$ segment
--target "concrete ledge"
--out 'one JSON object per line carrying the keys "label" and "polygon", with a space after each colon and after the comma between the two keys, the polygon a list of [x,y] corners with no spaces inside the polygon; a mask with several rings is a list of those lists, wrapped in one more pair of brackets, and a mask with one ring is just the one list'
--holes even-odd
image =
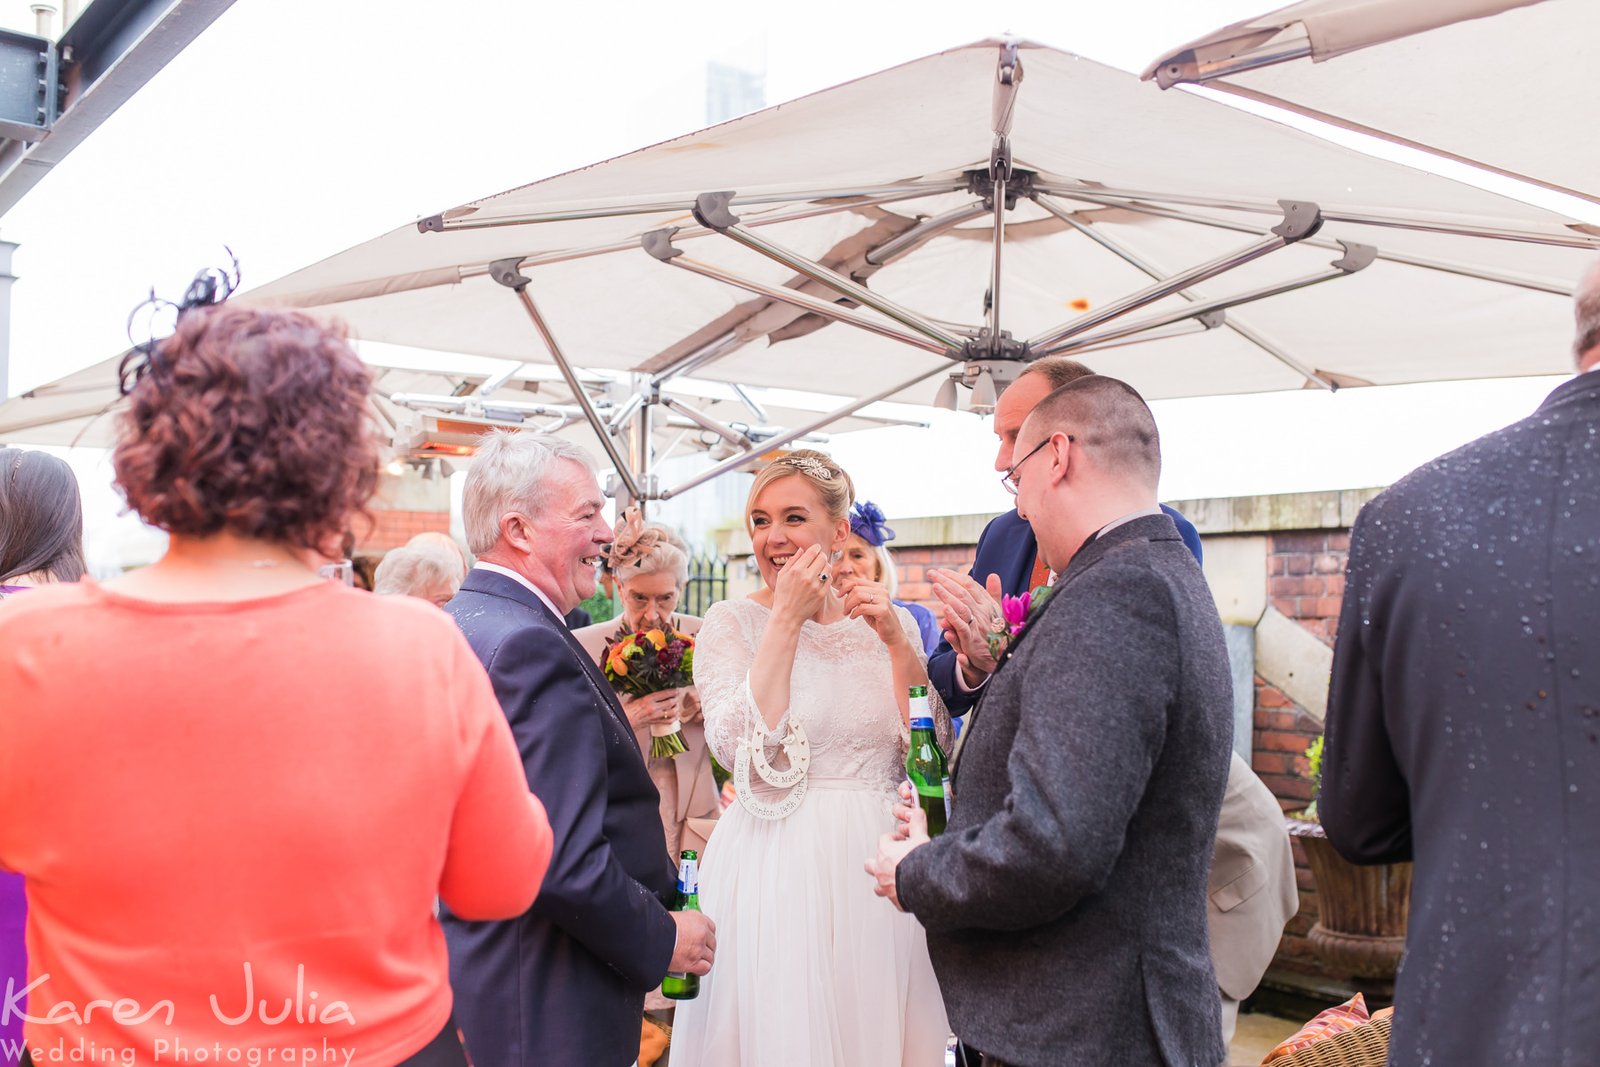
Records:
{"label": "concrete ledge", "polygon": [[1351,490],[1171,501],[1167,502],[1192,521],[1202,535],[1216,535],[1316,529],[1343,529],[1349,527],[1364,504],[1383,491],[1382,487]]}

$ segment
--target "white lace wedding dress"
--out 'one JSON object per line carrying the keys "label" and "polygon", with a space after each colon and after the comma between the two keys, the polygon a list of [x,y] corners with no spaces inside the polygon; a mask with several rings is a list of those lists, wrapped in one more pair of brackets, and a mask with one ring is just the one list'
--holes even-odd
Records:
{"label": "white lace wedding dress", "polygon": [[[801,724],[811,744],[806,792],[796,810],[779,820],[759,818],[737,802],[724,813],[705,850],[700,869],[700,907],[716,924],[717,958],[696,999],[679,1003],[673,1030],[671,1064],[682,1067],[942,1067],[949,1029],[920,924],[876,896],[862,865],[876,853],[878,838],[894,827],[892,809],[909,739],[897,702],[888,651],[865,621],[846,619],[830,625],[804,622],[791,679],[791,703],[777,729],[767,732],[765,752],[777,770],[786,767],[780,743],[791,722]],[[734,768],[739,742],[762,720],[750,693],[747,676],[771,611],[746,598],[713,605],[696,640],[695,667],[709,744],[724,767]],[[922,649],[916,625],[904,608],[895,610],[914,648]],[[949,715],[934,703],[941,744],[950,752]],[[755,795],[771,804],[786,795],[753,777]]]}

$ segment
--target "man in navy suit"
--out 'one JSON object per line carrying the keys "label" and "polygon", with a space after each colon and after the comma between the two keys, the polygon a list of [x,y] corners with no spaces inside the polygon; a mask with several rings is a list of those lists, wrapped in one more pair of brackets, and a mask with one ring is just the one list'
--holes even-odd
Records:
{"label": "man in navy suit", "polygon": [[603,499],[588,455],[575,445],[545,435],[496,433],[484,439],[465,485],[464,516],[469,545],[479,559],[448,608],[486,668],[520,749],[530,787],[546,806],[556,842],[549,871],[531,910],[515,920],[474,923],[443,913],[456,1013],[471,1057],[479,1067],[530,1067],[559,1064],[625,1067],[637,1060],[644,996],[670,971],[706,974],[714,956],[714,926],[701,913],[668,911],[675,887],[674,865],[667,854],[656,790],[614,691],[565,626],[562,615],[594,592],[596,559],[613,534],[602,516]]}

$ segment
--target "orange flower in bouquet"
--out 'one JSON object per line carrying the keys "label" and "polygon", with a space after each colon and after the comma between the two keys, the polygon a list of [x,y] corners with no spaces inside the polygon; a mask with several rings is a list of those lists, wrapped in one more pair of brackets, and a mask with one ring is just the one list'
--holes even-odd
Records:
{"label": "orange flower in bouquet", "polygon": [[[637,631],[619,630],[608,645],[603,660],[605,676],[618,693],[641,697],[665,690],[685,688],[693,684],[694,639],[665,623],[647,624]],[[681,738],[681,724],[675,721],[669,724],[652,725],[651,757],[673,758],[687,750]]]}

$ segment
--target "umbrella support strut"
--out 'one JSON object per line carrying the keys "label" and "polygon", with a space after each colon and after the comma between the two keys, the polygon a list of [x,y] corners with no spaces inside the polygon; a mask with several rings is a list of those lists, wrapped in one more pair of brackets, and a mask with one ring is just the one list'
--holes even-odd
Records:
{"label": "umbrella support strut", "polygon": [[904,331],[856,311],[787,287],[770,285],[742,277],[686,257],[672,243],[673,229],[652,231],[642,237],[642,246],[650,255],[664,263],[804,310],[832,320],[842,322],[929,352],[945,355],[951,354],[952,348]]}
{"label": "umbrella support strut", "polygon": [[584,414],[586,420],[596,433],[630,499],[642,500],[639,484],[619,450],[604,421],[595,408],[587,393],[527,290],[530,279],[519,272],[517,259],[499,261],[491,265],[491,277],[514,292],[530,318]]}
{"label": "umbrella support strut", "polygon": [[678,486],[661,492],[658,499],[670,499],[730,471],[745,465],[762,454],[781,447],[810,434],[840,419],[848,417],[864,407],[947,371],[947,366],[939,366],[866,397],[851,401],[797,429],[788,431],[754,445],[741,454],[730,458],[699,474]]}
{"label": "umbrella support strut", "polygon": [[[1385,261],[1570,298],[1575,294],[1572,284],[1535,280],[1388,250],[1378,250],[1376,258]],[[1133,212],[1214,228],[1259,235],[1269,231],[1263,226],[1210,217],[1134,201],[1125,201],[1112,198],[1096,198],[1095,194],[1077,193],[1072,198],[1115,207]],[[1043,196],[1034,195],[1036,202],[1064,221],[1081,229],[1081,224],[1073,218],[1068,218],[1065,209],[1047,202]],[[1338,251],[1343,242],[1318,237],[1305,240],[1303,244],[1332,251]],[[1160,277],[1159,271],[1150,276]]]}
{"label": "umbrella support strut", "polygon": [[1280,201],[1284,215],[1284,222],[1273,228],[1271,236],[1245,248],[1191,268],[1105,306],[1100,310],[1041,334],[1028,342],[1029,350],[1039,354],[1048,354],[1067,340],[1085,333],[1099,325],[1179,292],[1194,284],[1219,275],[1314,234],[1322,222],[1318,206],[1307,201]]}
{"label": "umbrella support strut", "polygon": [[1331,264],[1332,270],[1227,297],[1200,301],[1187,307],[1145,318],[1067,342],[1051,350],[1052,355],[1088,347],[1166,326],[1191,318],[1204,320],[1209,315],[1219,316],[1216,325],[1222,325],[1228,309],[1351,275],[1369,266],[1376,256],[1376,250],[1369,245],[1345,244],[1345,255]]}
{"label": "umbrella support strut", "polygon": [[[1162,279],[1163,272],[1120,244],[1079,219],[1049,198],[1040,195],[1035,197],[1037,203],[1049,212],[1127,263],[1153,279]],[[1223,325],[1273,358],[1294,370],[1319,387],[1336,392],[1337,385],[1290,355],[1275,344],[1242,323],[1229,320]],[[1186,288],[1179,290],[1178,295],[1192,301],[1200,301],[1202,296]]]}
{"label": "umbrella support strut", "polygon": [[957,351],[963,348],[964,342],[921,316],[824,266],[766,240],[740,225],[740,220],[727,207],[736,194],[729,192],[704,193],[697,197],[694,213],[697,222],[861,304],[871,308],[941,345],[943,349]]}

